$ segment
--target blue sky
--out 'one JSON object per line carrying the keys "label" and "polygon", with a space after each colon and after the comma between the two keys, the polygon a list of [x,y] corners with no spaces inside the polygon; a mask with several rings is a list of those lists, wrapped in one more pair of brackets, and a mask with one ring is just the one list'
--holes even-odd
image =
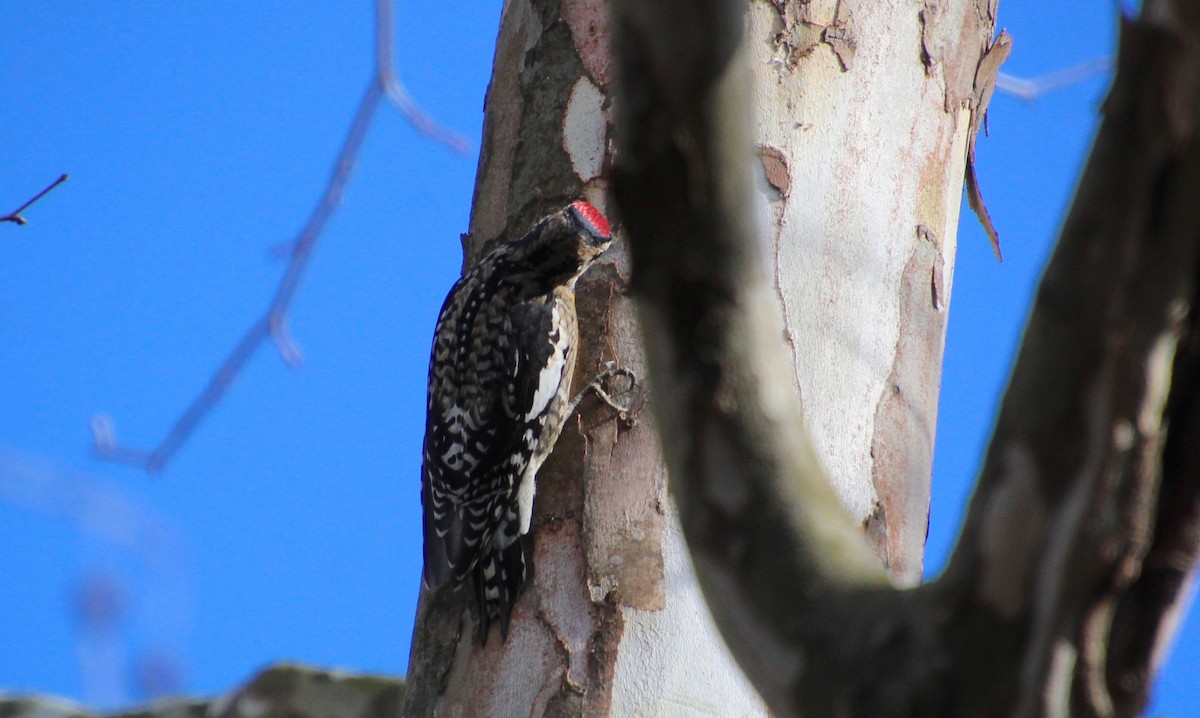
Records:
{"label": "blue sky", "polygon": [[[156,443],[269,300],[283,268],[269,248],[294,236],[317,198],[371,68],[372,2],[87,3],[11,0],[0,5],[0,85],[7,89],[0,107],[0,211],[7,212],[65,171],[72,179],[26,213],[29,226],[0,225],[0,453],[0,566],[0,688],[54,693],[110,707],[144,698],[159,685],[201,694],[226,690],[268,663],[286,659],[363,671],[404,672],[420,571],[418,475],[428,341],[441,298],[461,267],[459,236],[467,227],[483,105],[500,3],[406,3],[397,8],[399,66],[410,91],[437,120],[470,138],[472,153],[461,157],[423,138],[390,109],[378,115],[346,198],[322,239],[291,313],[291,328],[306,357],[302,370],[290,370],[268,346],[260,350],[228,395],[161,476],[91,459],[88,424],[98,412],[112,416],[119,439],[142,448]],[[951,546],[1031,297],[1087,149],[1107,77],[1097,77],[1031,102],[997,96],[978,158],[982,185],[1003,241],[1006,262],[998,265],[972,215],[964,210],[942,390],[928,563],[938,569]],[[1032,77],[1112,54],[1116,22],[1112,3],[1062,4],[1004,0],[1000,22],[1016,37],[1007,73]],[[1200,650],[1200,619],[1188,623],[1162,684],[1158,712],[1200,716],[1194,685]]]}

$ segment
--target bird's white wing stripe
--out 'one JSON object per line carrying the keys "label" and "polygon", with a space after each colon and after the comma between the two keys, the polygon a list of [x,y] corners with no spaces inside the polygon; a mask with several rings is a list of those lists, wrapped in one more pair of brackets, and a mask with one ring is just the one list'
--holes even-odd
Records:
{"label": "bird's white wing stripe", "polygon": [[[523,419],[527,422],[542,414],[558,391],[564,373],[568,339],[559,331],[546,366],[539,371],[539,383],[529,410]],[[558,308],[554,307],[553,312],[552,326],[559,326]]]}
{"label": "bird's white wing stripe", "polygon": [[565,364],[562,354],[556,349],[548,365],[540,371],[538,388],[535,394],[529,411],[523,419],[527,422],[542,414],[546,409],[550,401],[557,392],[563,373]]}

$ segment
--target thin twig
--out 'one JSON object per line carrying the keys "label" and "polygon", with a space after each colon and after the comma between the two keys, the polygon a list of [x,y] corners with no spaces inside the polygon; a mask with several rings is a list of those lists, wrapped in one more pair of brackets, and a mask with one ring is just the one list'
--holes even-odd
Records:
{"label": "thin twig", "polygon": [[996,88],[1030,102],[1047,93],[1082,81],[1110,70],[1113,64],[1111,58],[1102,58],[1082,63],[1056,72],[1030,79],[1022,78],[1001,72],[997,75]]}
{"label": "thin twig", "polygon": [[377,0],[376,70],[378,82],[391,102],[399,109],[414,128],[431,139],[442,143],[461,154],[466,153],[468,149],[467,141],[463,136],[440,126],[412,100],[400,78],[393,61],[394,54],[393,33],[393,0]]}
{"label": "thin twig", "polygon": [[[119,704],[125,691],[125,670],[147,661],[176,663],[176,642],[188,633],[194,600],[187,546],[182,542],[179,527],[141,500],[138,495],[97,476],[70,470],[49,460],[0,446],[0,504],[37,516],[65,521],[89,545],[90,567],[79,574],[77,600],[72,607],[79,629],[76,636],[84,693],[92,703]],[[106,605],[88,600],[123,594],[132,593],[131,613],[96,611]],[[123,628],[133,622],[149,629],[150,646],[133,644],[129,631]],[[128,583],[129,569],[135,569],[139,580]]]}
{"label": "thin twig", "polygon": [[284,361],[293,368],[301,363],[301,352],[287,330],[287,314],[310,258],[324,228],[341,201],[371,123],[383,97],[389,99],[418,131],[460,153],[467,151],[467,143],[463,137],[438,125],[411,100],[391,66],[393,44],[392,25],[392,0],[376,0],[376,63],[322,196],[300,233],[286,245],[288,261],[283,277],[264,315],[249,328],[200,393],[181,415],[158,446],[148,451],[126,447],[118,442],[110,420],[102,416],[93,421],[94,451],[102,459],[135,465],[150,471],[161,470],[201,422],[220,401],[256,350],[268,339],[272,340]]}
{"label": "thin twig", "polygon": [[0,222],[12,222],[20,226],[27,224],[27,220],[20,214],[69,178],[69,174],[62,174],[59,178],[49,185],[36,195],[8,215],[0,216]]}

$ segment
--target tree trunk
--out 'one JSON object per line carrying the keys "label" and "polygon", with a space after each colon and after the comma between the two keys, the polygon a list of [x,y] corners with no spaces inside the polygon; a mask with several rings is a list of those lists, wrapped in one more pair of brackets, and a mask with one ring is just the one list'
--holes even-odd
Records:
{"label": "tree trunk", "polygon": [[[766,710],[721,643],[697,588],[670,499],[652,417],[641,409],[646,397],[640,339],[628,298],[628,252],[619,241],[600,264],[579,281],[577,301],[582,337],[574,390],[586,385],[608,360],[633,371],[640,384],[622,401],[633,401],[632,411],[623,417],[595,398],[584,399],[539,475],[532,532],[534,543],[534,572],[517,604],[506,643],[493,638],[484,649],[473,640],[473,618],[467,606],[467,591],[422,591],[408,672],[405,716],[548,716],[552,715],[627,716],[689,709],[704,714],[762,715]],[[464,236],[464,267],[469,266],[500,237],[522,234],[537,218],[580,195],[607,212],[610,113],[607,9],[601,1],[511,0],[505,3],[485,112],[485,126],[470,233]]]}
{"label": "tree trunk", "polygon": [[942,360],[966,157],[997,67],[983,66],[995,25],[995,1],[914,4],[905,2],[776,2],[750,2],[747,35],[756,111],[755,136],[765,180],[758,182],[774,288],[782,308],[795,385],[801,396],[805,422],[829,477],[853,519],[863,525],[897,585],[914,586],[921,578]]}
{"label": "tree trunk", "polygon": [[[917,8],[895,3],[751,2],[745,22],[751,35],[753,84],[758,105],[759,187],[752,202],[770,238],[771,301],[783,305],[793,367],[780,376],[776,392],[800,391],[822,462],[830,470],[839,497],[900,585],[913,585],[920,577],[941,359],[965,158],[978,103],[974,77],[993,29],[989,7]],[[672,503],[650,411],[623,418],[602,403],[586,399],[540,474],[534,521],[534,576],[516,607],[508,642],[476,646],[465,591],[422,592],[409,668],[405,715],[653,715],[658,714],[765,715],[766,708],[730,657],[701,598]],[[611,116],[627,98],[612,104],[607,8],[601,0],[510,0],[505,4],[488,99],[471,230],[464,238],[465,268],[499,237],[519,235],[537,218],[579,195],[608,212]],[[579,390],[607,360],[632,369],[639,379],[639,395],[653,404],[657,389],[646,387],[640,335],[627,294],[630,278],[628,249],[619,241],[604,263],[580,280],[578,304],[584,339],[575,381]]]}
{"label": "tree trunk", "polygon": [[[1200,480],[1197,464],[1200,250],[1200,9],[1184,0],[1149,0],[1140,18],[1123,23],[1118,71],[1093,151],[1034,308],[961,538],[945,575],[930,586],[903,592],[889,586],[851,516],[841,509],[812,447],[796,397],[780,390],[787,360],[778,338],[782,330],[751,189],[751,114],[743,59],[748,50],[738,1],[615,0],[614,33],[619,89],[614,195],[621,210],[660,420],[674,429],[662,435],[676,499],[700,583],[726,640],[772,710],[779,716],[1127,716],[1140,710],[1200,551]],[[1000,40],[980,60],[975,89],[1006,51]],[[976,108],[987,103],[986,81]]]}

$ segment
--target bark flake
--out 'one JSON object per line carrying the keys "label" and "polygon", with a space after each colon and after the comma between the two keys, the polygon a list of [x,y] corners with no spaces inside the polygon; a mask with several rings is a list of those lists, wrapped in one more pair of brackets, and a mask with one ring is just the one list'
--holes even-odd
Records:
{"label": "bark flake", "polygon": [[783,152],[777,148],[765,145],[758,145],[758,151],[768,184],[777,191],[782,199],[786,199],[790,193],[790,172],[786,157]]}
{"label": "bark flake", "polygon": [[819,17],[812,4],[807,2],[786,2],[782,0],[771,0],[780,17],[782,29],[775,37],[775,47],[783,56],[782,62],[788,70],[794,70],[803,58],[808,57],[822,45],[827,46],[837,60],[842,72],[848,72],[852,67],[857,45],[857,37],[848,7],[838,2],[831,16]]}
{"label": "bark flake", "polygon": [[987,209],[980,189],[975,164],[975,148],[980,128],[986,133],[986,117],[989,104],[995,89],[996,78],[1000,68],[1011,52],[1013,37],[1003,30],[991,44],[980,61],[976,71],[973,92],[971,99],[972,123],[968,133],[967,160],[965,179],[969,205],[977,216],[989,238],[993,250],[998,260],[1002,261],[1002,257],[998,233]]}

